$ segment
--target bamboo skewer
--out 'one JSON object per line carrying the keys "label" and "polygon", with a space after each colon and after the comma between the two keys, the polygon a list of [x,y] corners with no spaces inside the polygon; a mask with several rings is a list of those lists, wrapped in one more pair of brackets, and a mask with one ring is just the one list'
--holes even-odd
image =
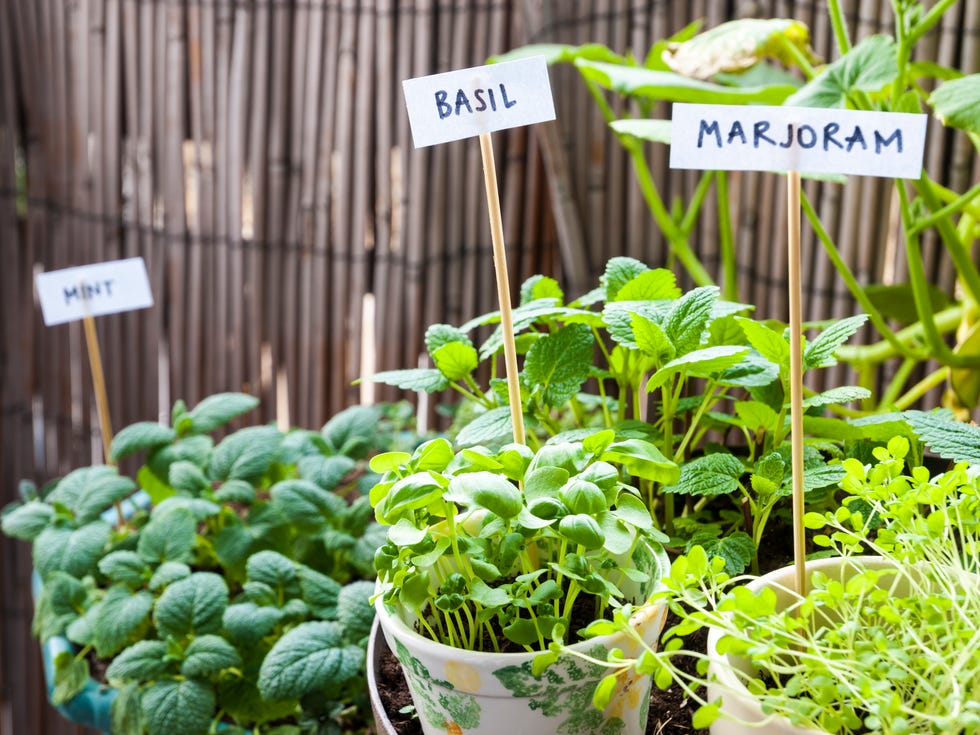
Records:
{"label": "bamboo skewer", "polygon": [[803,462],[803,417],[802,413],[803,387],[801,281],[801,209],[800,196],[801,180],[799,171],[790,171],[787,177],[788,270],[790,333],[790,386],[792,477],[792,496],[794,535],[794,555],[797,592],[802,595],[806,592],[805,559],[805,540],[803,523],[804,505]]}

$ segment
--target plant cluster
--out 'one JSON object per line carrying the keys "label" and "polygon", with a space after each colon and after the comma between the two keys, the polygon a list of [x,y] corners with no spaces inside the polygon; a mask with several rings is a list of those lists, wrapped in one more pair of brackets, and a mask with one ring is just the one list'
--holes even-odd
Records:
{"label": "plant cluster", "polygon": [[[706,701],[696,687],[715,679],[707,654],[684,649],[684,636],[708,625],[719,632],[720,665],[732,671],[768,716],[829,733],[969,733],[980,727],[980,707],[976,695],[980,682],[980,627],[980,591],[975,583],[980,551],[980,472],[964,463],[933,477],[924,466],[904,471],[910,443],[899,436],[875,451],[876,462],[870,466],[853,459],[843,461],[847,474],[840,483],[847,496],[835,511],[806,514],[806,526],[816,532],[812,542],[845,559],[844,575],[813,574],[806,595],[782,589],[793,601],[788,606],[778,605],[774,588],[750,589],[724,573],[722,561],[697,548],[674,561],[664,592],[658,593],[682,619],[664,634],[662,647],[630,660],[612,657],[608,663],[618,673],[631,668],[652,674],[659,687],[677,681],[700,705],[694,725],[704,727],[720,714],[720,701]],[[596,622],[586,633],[596,635],[628,627],[620,615],[614,622]],[[697,657],[697,674],[687,674],[678,664],[679,657]]]}
{"label": "plant cluster", "polygon": [[605,618],[624,603],[639,602],[663,572],[658,559],[667,537],[658,531],[637,489],[627,483],[630,476],[657,479],[674,468],[664,466],[653,446],[639,439],[616,441],[613,430],[602,430],[578,442],[548,443],[534,452],[524,445],[510,444],[495,452],[484,449],[465,449],[455,453],[446,439],[434,439],[412,453],[381,453],[370,462],[373,470],[385,473],[370,495],[379,522],[390,526],[386,542],[375,556],[383,602],[395,607],[425,635],[447,645],[470,650],[543,650],[554,640],[575,640],[580,626],[576,613],[580,608],[586,622]]}
{"label": "plant cluster", "polygon": [[89,681],[89,653],[108,663],[107,680],[119,690],[112,706],[113,731],[119,734],[186,735],[209,732],[220,723],[225,732],[292,734],[348,731],[366,725],[364,666],[366,641],[372,620],[373,555],[384,536],[362,491],[374,481],[364,462],[377,447],[382,408],[354,408],[336,415],[319,432],[260,426],[238,429],[217,442],[210,435],[257,405],[257,400],[244,394],[218,394],[187,410],[181,401],[174,407],[171,426],[142,422],[123,429],[113,440],[110,456],[117,461],[143,451],[146,459],[133,480],[111,465],[77,469],[39,492],[26,486],[24,502],[4,512],[2,529],[9,535],[33,542],[34,566],[42,586],[36,600],[34,632],[41,640],[63,635],[77,647],[56,657],[54,704],[70,701]]}
{"label": "plant cluster", "polygon": [[[547,441],[578,440],[600,429],[612,429],[618,439],[642,439],[651,443],[664,473],[640,480],[642,495],[664,530],[680,545],[703,544],[727,558],[733,574],[754,563],[765,525],[782,498],[790,494],[790,462],[787,445],[790,347],[785,325],[750,319],[751,306],[724,300],[713,285],[682,292],[669,269],[652,269],[630,257],[611,258],[597,288],[570,303],[554,279],[538,276],[522,284],[520,305],[514,309],[515,338],[524,362],[520,377],[521,403],[532,447]],[[435,367],[383,372],[371,378],[408,389],[429,391],[455,390],[466,399],[458,414],[456,441],[463,446],[501,444],[512,432],[506,382],[495,375],[503,338],[499,325],[477,350],[468,333],[481,326],[499,323],[498,312],[479,317],[457,328],[439,323],[428,328],[425,342]],[[840,438],[879,435],[881,427],[852,425],[840,420],[811,416],[805,425],[809,433],[804,483],[808,490],[832,486],[844,472],[827,460],[839,453]],[[826,325],[805,345],[804,368],[812,370],[835,364],[835,351],[865,322],[860,315]],[[867,389],[846,386],[808,395],[804,405],[810,413],[868,396]],[[713,499],[732,498],[721,515],[704,512]]]}
{"label": "plant cluster", "polygon": [[[619,54],[602,45],[537,44],[514,50],[496,60],[544,53],[550,64],[565,63],[574,66],[617,138],[628,151],[642,194],[674,257],[699,287],[715,283],[689,243],[713,184],[716,191],[723,294],[732,301],[739,298],[727,172],[703,172],[689,202],[668,206],[659,190],[643,148],[646,142],[670,144],[670,120],[652,118],[659,102],[688,102],[710,104],[763,104],[932,114],[946,128],[962,132],[967,149],[980,151],[980,74],[967,74],[936,62],[917,59],[917,46],[955,4],[955,0],[940,0],[929,7],[923,2],[892,0],[895,33],[872,35],[852,45],[839,0],[827,4],[839,58],[821,66],[809,48],[809,29],[799,21],[786,19],[741,19],[699,33],[699,23],[653,45],[644,59]],[[838,354],[858,370],[861,384],[872,388],[884,362],[895,362],[897,367],[880,392],[867,396],[864,410],[908,409],[932,386],[948,382],[947,404],[963,417],[979,404],[980,391],[980,270],[971,254],[980,230],[980,184],[956,192],[923,171],[918,180],[894,182],[909,282],[897,284],[863,283],[841,254],[804,191],[803,209],[833,266],[882,339],[878,344],[845,348]],[[921,241],[930,235],[937,238],[956,270],[957,292],[946,294],[926,281]],[[915,369],[933,358],[941,365],[921,381],[914,381]]]}

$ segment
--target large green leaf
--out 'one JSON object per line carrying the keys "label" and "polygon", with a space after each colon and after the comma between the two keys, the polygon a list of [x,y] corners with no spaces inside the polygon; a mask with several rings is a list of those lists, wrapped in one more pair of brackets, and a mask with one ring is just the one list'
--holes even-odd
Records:
{"label": "large green leaf", "polygon": [[662,268],[641,271],[620,287],[616,292],[615,301],[671,300],[679,298],[682,292],[676,285],[676,276],[672,271]]}
{"label": "large green leaf", "polygon": [[197,519],[189,509],[180,507],[158,508],[153,514],[150,521],[140,534],[136,550],[145,559],[152,562],[164,562],[168,561],[189,563],[194,560],[194,542],[196,537]]}
{"label": "large green leaf", "polygon": [[32,541],[46,528],[53,519],[54,513],[52,506],[47,503],[37,500],[32,501],[16,507],[0,519],[0,527],[4,534],[21,540]]}
{"label": "large green leaf", "polygon": [[379,406],[351,406],[332,416],[322,428],[320,432],[333,452],[357,459],[363,458],[376,442],[378,426],[381,412]]}
{"label": "large green leaf", "polygon": [[106,672],[106,676],[110,679],[124,679],[142,681],[150,681],[156,679],[169,670],[170,664],[167,659],[167,642],[156,640],[141,640],[126,648],[112,660]]}
{"label": "large green leaf", "polygon": [[363,580],[359,580],[346,585],[340,590],[337,609],[337,618],[342,627],[347,641],[356,642],[366,639],[370,632],[374,617],[374,608],[370,601],[374,593],[374,582]]}
{"label": "large green leaf", "polygon": [[218,393],[205,398],[192,409],[189,413],[194,433],[204,434],[212,432],[231,420],[252,410],[259,405],[259,401],[256,397],[240,393]]}
{"label": "large green leaf", "polygon": [[186,679],[181,681],[169,680],[158,681],[142,693],[142,706],[143,716],[149,735],[204,735],[208,732],[214,712],[216,700],[214,689],[208,684],[192,679]]}
{"label": "large green leaf", "polygon": [[116,434],[111,443],[110,450],[110,457],[116,461],[142,450],[153,449],[173,442],[177,437],[177,433],[171,428],[155,422],[138,422],[126,427]]}
{"label": "large green leaf", "polygon": [[223,624],[229,636],[241,646],[252,646],[274,630],[283,617],[282,611],[277,608],[269,606],[260,606],[253,602],[242,602],[228,606],[223,616]]}
{"label": "large green leaf", "polygon": [[103,465],[98,465],[78,469],[65,476],[47,496],[47,502],[64,504],[74,512],[78,523],[82,524],[96,519],[107,509],[133,492],[137,487],[132,479],[119,475],[116,467]]}
{"label": "large green leaf", "polygon": [[874,35],[866,38],[839,59],[825,67],[817,76],[784,101],[787,106],[830,108],[845,108],[849,94],[855,91],[874,93],[891,83],[897,75],[897,59],[895,42],[889,36]]}
{"label": "large green leaf", "polygon": [[368,376],[362,379],[394,386],[406,390],[430,393],[441,391],[447,389],[451,383],[437,368],[418,368],[416,369],[408,369],[385,371]]}
{"label": "large green leaf", "polygon": [[259,582],[267,585],[275,591],[281,599],[290,599],[300,594],[299,576],[296,563],[284,555],[274,551],[267,550],[256,553],[249,558],[247,565],[247,574],[249,582]]}
{"label": "large green leaf", "polygon": [[921,441],[939,456],[959,462],[968,462],[972,464],[980,464],[980,427],[974,425],[958,422],[943,413],[928,413],[920,411],[906,411],[904,414]]}
{"label": "large green leaf", "polygon": [[545,405],[553,407],[562,406],[576,394],[589,375],[593,357],[594,339],[590,328],[583,324],[571,324],[536,341],[529,351],[525,361],[523,377],[527,384],[540,394]]}
{"label": "large green leaf", "polygon": [[62,651],[55,658],[53,662],[54,666],[53,678],[54,688],[51,694],[51,703],[57,706],[65,703],[73,698],[82,691],[90,679],[88,660],[84,657],[76,658],[71,652]]}
{"label": "large green leaf", "polygon": [[149,577],[150,567],[142,556],[134,551],[128,550],[118,550],[107,555],[100,560],[98,564],[99,571],[114,582],[122,583],[134,588],[142,585]]}
{"label": "large green leaf", "polygon": [[636,259],[624,256],[615,256],[607,261],[604,272],[600,279],[600,283],[605,292],[605,302],[611,302],[616,300],[621,289],[628,283],[632,281],[650,268],[647,265]]}
{"label": "large green leaf", "polygon": [[356,675],[360,671],[364,658],[363,648],[344,643],[343,625],[332,622],[306,622],[287,632],[275,645],[263,661],[259,674],[258,686],[263,697],[274,700],[298,698],[328,687],[338,687]]}
{"label": "large green leaf", "polygon": [[756,546],[751,537],[743,531],[736,531],[720,537],[696,533],[687,545],[685,552],[689,551],[695,545],[701,546],[710,559],[716,556],[723,558],[725,562],[724,572],[732,576],[743,573],[751,562],[756,553]]}
{"label": "large green leaf", "polygon": [[806,346],[803,358],[804,369],[827,367],[837,364],[835,353],[867,320],[867,315],[860,314],[836,321],[823,330],[815,339]]}
{"label": "large green leaf", "polygon": [[339,455],[330,457],[317,454],[300,458],[297,465],[300,477],[314,483],[324,490],[329,491],[335,490],[341,483],[356,467],[356,462],[347,456]]}
{"label": "large green leaf", "polygon": [[76,530],[60,527],[48,527],[38,535],[33,544],[33,556],[35,568],[43,581],[54,571],[62,571],[79,578],[94,572],[97,562],[111,537],[112,529],[108,523],[97,521],[88,524]]}
{"label": "large green leaf", "polygon": [[241,666],[241,657],[236,648],[219,635],[204,635],[195,638],[186,649],[184,659],[181,665],[181,675],[191,678],[211,678],[227,668]]}
{"label": "large green leaf", "polygon": [[279,482],[272,486],[270,493],[274,504],[295,527],[304,531],[315,531],[321,529],[325,522],[340,518],[346,509],[346,502],[340,497],[307,480],[292,479]]}
{"label": "large green leaf", "polygon": [[781,332],[771,328],[764,324],[745,317],[737,317],[736,320],[742,327],[746,337],[751,345],[767,360],[778,366],[788,366],[790,357],[789,344]]}
{"label": "large green leaf", "polygon": [[145,591],[134,592],[124,585],[114,585],[108,591],[103,599],[98,603],[99,611],[94,623],[92,633],[97,654],[102,658],[107,658],[117,653],[148,624],[151,610],[153,606],[153,596]]}
{"label": "large green leaf", "polygon": [[464,427],[459,433],[456,440],[459,446],[471,446],[494,443],[512,436],[513,427],[511,419],[511,414],[509,406],[501,406],[482,413]]}
{"label": "large green leaf", "polygon": [[665,492],[689,495],[712,495],[731,494],[738,490],[740,476],[745,472],[744,467],[738,459],[728,453],[717,453],[703,456],[686,462],[681,468],[679,482],[664,488]]}
{"label": "large green leaf", "polygon": [[266,473],[276,456],[276,452],[283,436],[274,426],[255,426],[242,429],[228,436],[215,448],[210,460],[209,473],[212,478],[220,480],[236,479],[249,480],[257,480]]}
{"label": "large green leaf", "polygon": [[603,87],[625,95],[637,96],[666,101],[707,104],[747,104],[751,103],[777,105],[781,103],[795,91],[795,87],[788,85],[769,85],[761,87],[730,87],[688,78],[676,73],[583,60],[576,60],[575,65],[586,79]]}
{"label": "large green leaf", "polygon": [[944,125],[980,134],[980,74],[972,74],[961,78],[944,82],[929,96],[929,103],[933,108],[936,115]]}
{"label": "large green leaf", "polygon": [[870,397],[871,393],[868,389],[857,386],[839,386],[809,397],[802,402],[804,408],[835,404],[844,404],[854,401],[863,400]]}
{"label": "large green leaf", "polygon": [[197,572],[168,586],[161,595],[155,606],[153,614],[154,622],[161,636],[173,636],[177,638],[216,633],[221,632],[222,618],[228,603],[228,588],[223,578],[217,574],[206,572]]}
{"label": "large green leaf", "polygon": [[55,635],[63,634],[67,626],[76,620],[84,609],[88,593],[83,583],[74,577],[63,572],[57,571],[48,576],[36,600],[32,631],[40,640],[46,640]]}
{"label": "large green leaf", "polygon": [[601,456],[600,460],[622,465],[630,475],[665,484],[677,482],[680,470],[677,464],[667,458],[653,445],[645,441],[634,439],[630,439],[612,443]]}
{"label": "large green leaf", "polygon": [[712,317],[714,306],[718,299],[718,288],[714,286],[705,286],[690,290],[674,303],[663,322],[663,330],[675,348],[677,355],[682,355],[695,349],[701,344],[702,338]]}
{"label": "large green leaf", "polygon": [[334,619],[337,613],[338,597],[341,587],[340,583],[336,580],[307,567],[299,565],[298,572],[302,598],[309,608],[312,614],[320,618],[327,619]]}
{"label": "large green leaf", "polygon": [[454,382],[460,380],[469,375],[479,366],[479,357],[476,349],[470,344],[459,342],[450,342],[441,346],[433,352],[432,358],[436,367],[449,381]]}
{"label": "large green leaf", "polygon": [[710,347],[690,352],[667,363],[651,377],[646,386],[646,391],[651,392],[666,383],[671,376],[679,373],[684,375],[698,377],[707,377],[724,371],[738,364],[748,352],[748,347],[731,345]]}

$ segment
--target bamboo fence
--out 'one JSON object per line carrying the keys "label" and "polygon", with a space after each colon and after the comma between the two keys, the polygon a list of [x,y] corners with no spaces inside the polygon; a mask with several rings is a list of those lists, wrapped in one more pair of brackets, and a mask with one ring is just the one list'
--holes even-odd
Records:
{"label": "bamboo fence", "polygon": [[[240,389],[262,398],[255,420],[317,428],[334,412],[353,403],[402,398],[393,388],[353,385],[361,374],[419,365],[427,323],[459,323],[495,307],[490,238],[476,141],[413,150],[400,90],[404,78],[484,63],[485,58],[531,41],[604,44],[643,56],[651,44],[701,17],[709,27],[734,17],[794,17],[809,23],[818,55],[832,57],[825,3],[812,0],[577,0],[0,0],[0,248],[3,255],[0,336],[0,506],[15,498],[21,477],[40,483],[100,458],[102,450],[80,322],[46,329],[35,306],[34,273],[135,255],[145,258],[156,306],[97,320],[114,426],[166,417],[174,399],[193,404],[213,392]],[[514,287],[535,272],[553,275],[574,295],[591,287],[609,256],[626,254],[656,266],[670,263],[666,244],[651,219],[628,162],[572,68],[551,71],[558,121],[495,135],[508,258]],[[30,641],[29,549],[4,538],[0,540],[0,735],[78,735],[45,702],[37,646]],[[742,299],[757,305],[760,317],[786,318],[783,193],[776,177],[744,172],[730,177]],[[890,237],[890,191],[870,178],[842,187],[809,182],[806,189],[861,279],[903,278]],[[979,67],[980,0],[967,0],[926,41],[931,57],[969,72]],[[835,318],[855,312],[854,304],[811,234],[803,242],[807,319]],[[958,189],[980,178],[976,158],[961,140],[938,136],[931,141],[926,164]],[[859,38],[890,26],[887,0],[844,0],[850,25]],[[648,149],[664,198],[690,197],[695,175],[667,170],[664,147]],[[720,272],[714,200],[692,239],[712,273]],[[940,288],[951,289],[953,272],[932,240],[926,246],[927,269]]]}

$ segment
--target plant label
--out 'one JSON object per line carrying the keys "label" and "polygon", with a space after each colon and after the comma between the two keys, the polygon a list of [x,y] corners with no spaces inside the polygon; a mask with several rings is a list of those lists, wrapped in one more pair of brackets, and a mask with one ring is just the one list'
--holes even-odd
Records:
{"label": "plant label", "polygon": [[674,103],[672,116],[670,168],[686,169],[789,171],[848,174],[897,178],[918,178],[921,174],[927,119],[925,114],[877,112],[819,108],[684,104]]}
{"label": "plant label", "polygon": [[51,326],[88,317],[146,308],[153,305],[152,295],[144,262],[141,256],[36,274],[35,282],[45,324]]}
{"label": "plant label", "polygon": [[542,55],[513,61],[470,68],[406,80],[402,83],[415,147],[419,148],[475,136],[479,134],[556,119],[546,61]]}

